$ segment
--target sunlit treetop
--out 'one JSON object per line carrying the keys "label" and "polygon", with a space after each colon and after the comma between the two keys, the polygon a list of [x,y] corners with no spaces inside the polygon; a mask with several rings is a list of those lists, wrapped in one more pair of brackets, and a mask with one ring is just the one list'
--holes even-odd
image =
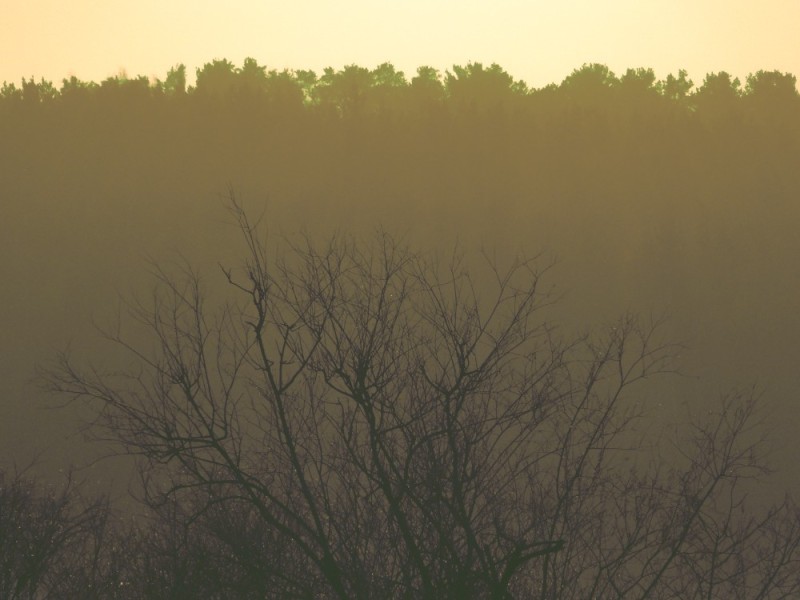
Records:
{"label": "sunlit treetop", "polygon": [[650,68],[630,68],[619,76],[600,63],[585,64],[574,70],[559,84],[554,83],[537,89],[515,79],[498,64],[485,65],[479,62],[457,65],[443,72],[430,66],[421,66],[409,77],[390,63],[383,63],[372,69],[352,64],[337,70],[329,66],[320,74],[307,70],[272,70],[247,57],[239,67],[227,59],[216,59],[197,69],[195,85],[188,85],[186,68],[182,63],[170,69],[165,78],[129,77],[125,72],[97,83],[82,81],[73,76],[62,80],[60,88],[45,79],[23,78],[19,85],[5,82],[0,90],[0,106],[30,106],[83,101],[147,102],[167,98],[193,98],[200,102],[250,102],[284,110],[315,108],[345,117],[383,113],[404,114],[445,108],[454,113],[469,113],[498,109],[518,111],[535,104],[536,98],[553,97],[560,105],[629,106],[634,105],[678,105],[690,112],[729,110],[747,104],[763,108],[795,110],[800,104],[795,75],[788,73],[760,70],[747,76],[745,83],[725,72],[709,73],[698,86],[689,79],[684,69],[659,81]]}

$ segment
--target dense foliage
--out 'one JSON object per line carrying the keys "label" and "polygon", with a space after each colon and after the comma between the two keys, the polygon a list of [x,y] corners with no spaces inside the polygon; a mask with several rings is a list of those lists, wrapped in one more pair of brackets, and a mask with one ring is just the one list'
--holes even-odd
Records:
{"label": "dense foliage", "polygon": [[[650,69],[629,69],[619,77],[601,64],[583,65],[559,83],[532,90],[496,65],[467,64],[442,73],[424,66],[410,79],[387,63],[371,70],[354,65],[317,74],[310,71],[269,71],[250,58],[240,67],[218,59],[197,70],[196,85],[187,87],[186,68],[179,64],[162,81],[119,75],[97,83],[65,78],[60,88],[47,81],[23,80],[20,86],[5,83],[0,94],[0,149],[12,199],[24,191],[28,176],[47,172],[46,180],[79,195],[92,179],[106,197],[127,189],[140,196],[193,179],[193,188],[220,190],[228,182],[281,200],[300,213],[364,215],[367,223],[377,215],[409,225],[435,219],[474,229],[490,226],[492,237],[522,220],[544,222],[543,231],[585,218],[595,230],[615,220],[626,229],[626,244],[679,243],[691,253],[697,243],[721,241],[732,224],[719,212],[735,207],[736,219],[757,223],[765,209],[777,223],[784,223],[785,193],[797,183],[796,159],[800,150],[800,99],[793,74],[759,70],[741,82],[724,72],[710,73],[696,86],[683,71],[659,81]],[[689,230],[674,221],[693,224]]]}
{"label": "dense foliage", "polygon": [[187,98],[253,108],[257,105],[269,113],[288,116],[302,109],[348,118],[360,118],[368,116],[424,116],[438,110],[437,116],[490,111],[545,116],[557,103],[611,113],[634,113],[651,118],[668,112],[717,113],[720,119],[739,111],[766,115],[778,110],[797,110],[798,95],[795,75],[775,71],[761,71],[748,75],[744,84],[726,72],[710,73],[697,88],[684,70],[658,81],[652,69],[632,68],[619,77],[602,64],[587,64],[571,73],[560,85],[552,84],[539,89],[530,89],[524,81],[516,80],[496,63],[486,67],[480,63],[457,65],[443,74],[430,66],[419,67],[411,80],[387,62],[372,70],[352,64],[339,70],[327,67],[321,76],[312,71],[271,71],[248,57],[240,68],[227,60],[215,60],[196,70],[196,85],[187,87],[186,67],[182,64],[171,69],[164,80],[122,74],[108,78],[99,83],[82,81],[73,76],[63,80],[59,89],[50,81],[23,78],[19,87],[13,83],[4,82],[0,96],[3,109],[61,104],[86,110],[94,104],[128,107],[136,103],[141,110],[148,110],[148,104],[169,99]]}
{"label": "dense foliage", "polygon": [[696,86],[683,71],[659,81],[650,69],[630,69],[618,77],[602,64],[583,65],[559,83],[533,90],[498,67],[474,63],[442,73],[424,66],[410,79],[387,63],[372,70],[352,65],[339,70],[275,72],[248,58],[241,67],[220,59],[198,69],[195,87],[187,86],[186,69],[177,65],[163,81],[115,76],[98,84],[69,78],[58,88],[48,81],[24,80],[19,87],[7,83],[0,94],[0,150],[9,218],[26,224],[30,215],[57,216],[94,232],[120,230],[119,215],[125,215],[125,226],[146,221],[181,221],[206,231],[208,209],[197,196],[220,191],[230,182],[254,197],[270,196],[273,217],[355,226],[380,222],[421,230],[426,237],[452,231],[489,240],[530,238],[537,248],[547,247],[565,257],[590,255],[581,270],[600,272],[599,258],[616,265],[617,286],[662,271],[650,282],[670,299],[702,290],[709,274],[739,263],[735,280],[761,277],[749,250],[755,245],[772,254],[790,250],[794,206],[792,192],[800,187],[800,101],[794,75],[766,70],[749,75],[743,83],[724,72],[709,74]]}

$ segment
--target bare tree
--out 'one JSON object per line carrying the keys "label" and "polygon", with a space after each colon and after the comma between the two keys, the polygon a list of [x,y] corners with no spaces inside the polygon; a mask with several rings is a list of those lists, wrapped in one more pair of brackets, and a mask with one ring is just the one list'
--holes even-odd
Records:
{"label": "bare tree", "polygon": [[564,342],[543,315],[552,298],[543,288],[535,260],[515,259],[504,267],[488,256],[471,269],[458,252],[443,260],[413,253],[382,232],[367,246],[340,236],[321,246],[306,238],[271,252],[242,210],[232,205],[249,252],[242,268],[222,270],[235,296],[216,310],[207,310],[199,276],[187,266],[177,274],[156,267],[157,286],[151,301],[131,304],[131,321],[149,332],[145,343],[119,326],[104,335],[124,353],[126,368],[79,367],[66,354],[46,376],[53,391],[93,402],[99,416],[93,431],[139,457],[145,498],[153,507],[169,507],[182,528],[171,535],[199,535],[218,562],[253,582],[254,597],[423,598],[778,598],[797,592],[798,520],[787,503],[758,517],[747,506],[741,481],[762,474],[760,440],[751,433],[753,398],[733,395],[725,400],[717,417],[677,444],[684,456],[669,460],[635,434],[643,413],[643,379],[670,371],[675,346],[659,341],[659,324],[625,317],[603,334]]}

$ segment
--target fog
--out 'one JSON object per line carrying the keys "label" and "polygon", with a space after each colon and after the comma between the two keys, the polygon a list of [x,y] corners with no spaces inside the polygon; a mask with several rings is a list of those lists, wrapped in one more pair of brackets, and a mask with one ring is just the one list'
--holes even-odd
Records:
{"label": "fog", "polygon": [[798,354],[800,278],[800,207],[800,102],[792,75],[759,71],[742,85],[721,72],[692,87],[681,74],[659,83],[645,68],[617,77],[599,64],[584,66],[558,85],[531,91],[496,66],[468,65],[441,76],[429,69],[407,79],[386,64],[372,71],[354,66],[312,77],[307,73],[273,73],[217,61],[198,74],[197,88],[187,90],[178,68],[163,82],[116,78],[97,84],[69,80],[58,90],[42,81],[4,88],[0,98],[0,418],[0,455],[5,463],[27,464],[36,456],[45,475],[103,454],[103,448],[86,444],[77,426],[86,415],[79,408],[47,409],[59,400],[41,392],[34,373],[65,349],[90,360],[98,352],[96,324],[112,322],[123,300],[150,291],[149,261],[167,265],[182,256],[199,270],[212,294],[227,285],[218,264],[235,265],[244,251],[224,202],[231,189],[274,239],[304,231],[319,240],[338,230],[365,235],[380,226],[422,251],[459,246],[468,254],[487,248],[505,256],[518,251],[555,263],[546,278],[561,298],[549,316],[568,333],[604,327],[622,313],[669,314],[669,337],[686,345],[679,358],[680,375],[657,380],[645,391],[654,411],[698,410],[731,388],[755,386],[763,396],[774,441],[777,485],[800,491],[797,430],[800,423]]}

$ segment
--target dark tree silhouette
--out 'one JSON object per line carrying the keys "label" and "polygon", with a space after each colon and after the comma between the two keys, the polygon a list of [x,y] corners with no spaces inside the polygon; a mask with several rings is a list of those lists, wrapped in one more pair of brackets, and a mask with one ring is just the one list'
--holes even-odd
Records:
{"label": "dark tree silhouette", "polygon": [[221,60],[215,60],[207,64],[201,69],[197,69],[196,78],[196,89],[197,93],[208,97],[223,98],[230,96],[237,90],[239,81],[236,67],[229,60],[223,59]]}
{"label": "dark tree silhouette", "polygon": [[94,432],[139,458],[145,500],[167,520],[156,547],[178,571],[167,569],[164,581],[195,594],[203,573],[239,573],[240,588],[226,587],[228,597],[449,598],[779,598],[800,592],[797,548],[800,537],[796,510],[787,502],[761,515],[747,505],[747,485],[763,474],[761,438],[754,426],[755,399],[745,394],[726,397],[717,412],[692,422],[670,439],[679,456],[671,459],[647,433],[647,379],[670,371],[674,346],[659,341],[659,324],[626,317],[604,332],[565,342],[543,316],[552,301],[534,261],[517,258],[504,267],[489,257],[476,266],[457,253],[441,260],[410,251],[384,233],[368,244],[337,236],[321,247],[304,238],[271,251],[237,204],[232,204],[249,253],[243,267],[222,269],[236,298],[211,311],[198,277],[189,267],[176,274],[157,268],[158,287],[150,302],[131,305],[132,322],[150,333],[140,343],[124,323],[106,334],[123,362],[81,368],[67,355],[46,376],[51,390],[90,403],[98,414]]}
{"label": "dark tree silhouette", "polygon": [[164,92],[169,96],[182,96],[187,93],[186,68],[184,64],[180,64],[170,69],[164,82]]}
{"label": "dark tree silhouette", "polygon": [[119,581],[116,575],[122,572],[119,554],[113,555],[106,543],[109,539],[109,508],[106,498],[87,499],[82,496],[80,487],[70,475],[63,485],[43,485],[31,477],[26,470],[11,473],[0,470],[0,597],[10,600],[42,598],[112,598]]}

